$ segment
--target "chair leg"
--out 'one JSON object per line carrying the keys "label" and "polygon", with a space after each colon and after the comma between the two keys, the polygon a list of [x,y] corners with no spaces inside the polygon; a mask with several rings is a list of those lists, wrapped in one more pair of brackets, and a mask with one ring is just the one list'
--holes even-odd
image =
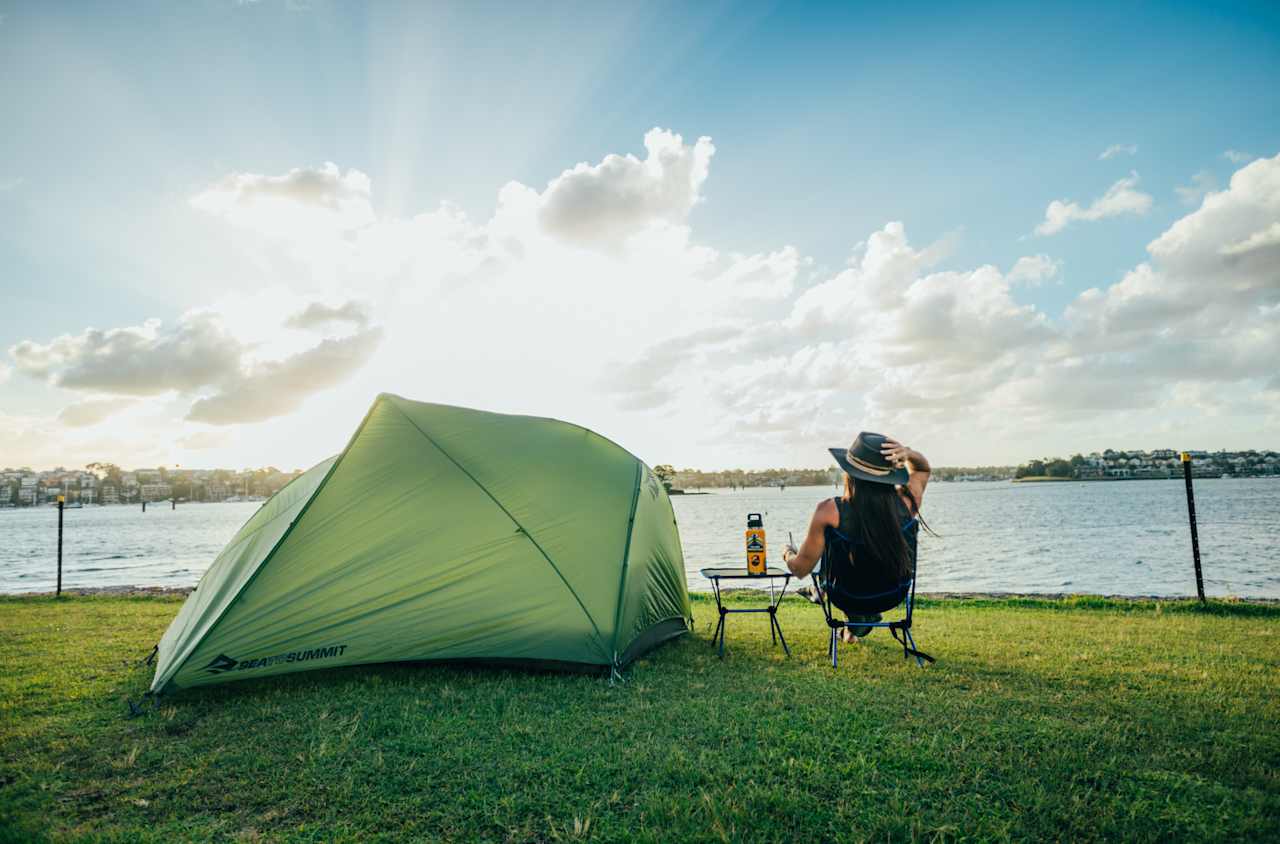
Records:
{"label": "chair leg", "polygon": [[830,642],[830,650],[833,669],[838,668],[838,646],[839,642],[836,628],[831,628],[830,633],[831,637]]}
{"label": "chair leg", "polygon": [[[910,628],[906,628],[904,632],[912,650],[918,651],[919,650],[911,633]],[[916,660],[920,668],[925,667],[925,662],[920,656],[916,656]]]}

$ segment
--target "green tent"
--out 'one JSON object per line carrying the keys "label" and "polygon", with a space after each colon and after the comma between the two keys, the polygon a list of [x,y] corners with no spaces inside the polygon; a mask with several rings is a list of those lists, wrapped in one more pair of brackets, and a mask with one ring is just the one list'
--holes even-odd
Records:
{"label": "green tent", "polygon": [[263,504],[213,562],[158,644],[155,692],[334,666],[406,660],[481,660],[571,668],[619,669],[661,641],[689,630],[690,610],[681,548],[669,498],[655,475],[637,457],[591,431],[560,421],[416,402],[382,393],[342,453],[308,470]]}

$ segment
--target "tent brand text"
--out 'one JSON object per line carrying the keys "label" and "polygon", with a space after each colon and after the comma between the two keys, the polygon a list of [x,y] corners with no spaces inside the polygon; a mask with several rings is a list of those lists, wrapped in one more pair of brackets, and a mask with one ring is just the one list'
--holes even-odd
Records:
{"label": "tent brand text", "polygon": [[205,667],[211,673],[219,674],[227,672],[254,669],[285,663],[301,662],[338,657],[344,653],[347,645],[343,644],[305,650],[301,650],[265,657],[243,660],[236,660],[224,654],[220,654]]}

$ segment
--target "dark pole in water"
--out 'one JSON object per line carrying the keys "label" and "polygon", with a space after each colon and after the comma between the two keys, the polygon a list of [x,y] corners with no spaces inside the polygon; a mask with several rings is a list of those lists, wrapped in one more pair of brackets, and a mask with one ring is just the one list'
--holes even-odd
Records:
{"label": "dark pole in water", "polygon": [[176,510],[176,498],[171,498],[171,510]]}
{"label": "dark pole in water", "polygon": [[62,563],[63,531],[64,495],[57,496],[58,518],[57,559],[57,583],[55,597],[60,597],[62,582]]}
{"label": "dark pole in water", "polygon": [[147,503],[145,499],[143,499],[141,504],[142,504],[141,508],[143,513],[147,512],[146,511],[146,503]]}
{"label": "dark pole in water", "polygon": [[1184,473],[1190,528],[1197,592],[1199,599],[1202,603],[1207,602],[1204,590],[1196,518],[1192,481],[1191,455],[1187,452],[1182,452],[1180,456]]}

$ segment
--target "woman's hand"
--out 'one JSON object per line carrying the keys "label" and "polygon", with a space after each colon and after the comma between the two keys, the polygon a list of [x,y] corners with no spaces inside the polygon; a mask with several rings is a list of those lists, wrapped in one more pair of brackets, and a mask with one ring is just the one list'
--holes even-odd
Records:
{"label": "woman's hand", "polygon": [[929,481],[931,470],[930,464],[922,454],[907,447],[895,440],[886,438],[881,447],[882,454],[890,464],[897,468],[905,467],[908,472],[908,482],[905,486],[907,494],[906,501],[912,513],[918,515],[926,487]]}
{"label": "woman's hand", "polygon": [[906,465],[911,454],[911,450],[907,447],[892,439],[887,439],[882,443],[881,452],[888,462],[895,467],[900,468]]}
{"label": "woman's hand", "polygon": [[786,546],[783,552],[783,561],[788,564],[798,555],[799,551],[790,541]]}

